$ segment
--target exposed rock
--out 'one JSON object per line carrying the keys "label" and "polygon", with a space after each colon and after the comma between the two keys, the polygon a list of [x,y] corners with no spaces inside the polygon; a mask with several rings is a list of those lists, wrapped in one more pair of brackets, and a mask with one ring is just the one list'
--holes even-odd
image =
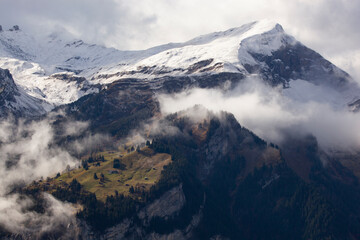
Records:
{"label": "exposed rock", "polygon": [[50,77],[60,80],[62,80],[68,82],[74,82],[78,83],[78,84],[83,82],[86,81],[86,78],[82,77],[67,73],[54,73],[56,74],[52,74]]}
{"label": "exposed rock", "polygon": [[20,94],[18,89],[8,69],[0,69],[0,105],[4,105],[6,100],[7,101],[15,102],[15,95],[19,96]]}
{"label": "exposed rock", "polygon": [[165,219],[168,218],[174,218],[177,213],[182,209],[185,204],[185,196],[183,192],[182,185],[181,183],[179,186],[175,187],[163,194],[160,198],[149,204],[139,211],[138,216],[142,221],[135,221],[134,218],[124,220],[119,224],[106,230],[105,234],[99,237],[101,239],[147,239],[151,240],[156,239],[172,240],[191,239],[193,236],[193,231],[200,223],[203,217],[203,212],[206,196],[204,195],[203,202],[198,211],[192,218],[188,225],[182,229],[176,229],[172,232],[168,233],[147,232],[146,230],[148,223],[153,217],[157,216]]}
{"label": "exposed rock", "polygon": [[16,85],[11,74],[10,74],[9,70],[0,68],[0,116],[5,116],[11,114],[17,116],[29,116],[40,115],[46,112],[44,108],[44,102],[27,94],[21,89]]}
{"label": "exposed rock", "polygon": [[10,31],[19,31],[20,29],[18,25],[14,25],[13,27],[8,30]]}
{"label": "exposed rock", "polygon": [[211,64],[214,60],[214,59],[210,58],[212,59],[203,60],[195,63],[190,66],[189,65],[188,72],[186,73],[190,74],[195,72]]}
{"label": "exposed rock", "polygon": [[220,235],[217,235],[212,237],[211,236],[210,240],[229,240],[229,238],[224,237]]}
{"label": "exposed rock", "polygon": [[132,220],[128,219],[125,219],[119,224],[106,230],[106,232],[103,237],[103,239],[123,239],[125,238],[125,234],[129,232],[136,232],[134,227],[133,229],[133,226],[134,224]]}
{"label": "exposed rock", "polygon": [[193,235],[193,230],[198,226],[202,219],[203,215],[203,211],[204,205],[201,205],[198,213],[193,216],[191,221],[188,226],[184,229],[181,230],[177,229],[171,233],[167,234],[162,234],[151,232],[146,238],[146,239],[153,240],[157,239],[170,240],[174,239],[175,240],[180,239],[178,240],[187,239],[192,239]]}
{"label": "exposed rock", "polygon": [[282,84],[285,88],[291,79],[302,79],[318,85],[327,85],[340,90],[349,83],[350,76],[322,57],[321,55],[314,51],[299,43],[293,45],[290,44],[275,51],[270,55],[249,52],[253,58],[258,62],[258,65],[253,65],[245,64],[244,66],[249,73],[256,73],[260,72],[263,78],[272,85],[277,85]]}
{"label": "exposed rock", "polygon": [[[162,196],[146,206],[138,212],[138,216],[141,221],[134,221],[134,218],[124,220],[119,224],[106,230],[105,234],[101,236],[101,239],[170,239],[186,239],[182,231],[176,230],[172,233],[168,234],[164,234],[152,233],[147,234],[145,230],[146,227],[153,217],[160,217],[165,219],[174,217],[183,207],[186,201],[184,193],[182,188],[182,184],[173,188],[166,192]],[[200,217],[196,217],[192,224],[196,224],[196,220]]]}
{"label": "exposed rock", "polygon": [[360,110],[360,99],[357,100],[353,102],[348,104],[349,110],[353,112],[359,112]]}
{"label": "exposed rock", "polygon": [[138,215],[139,218],[144,221],[145,224],[149,222],[154,217],[160,217],[166,219],[174,215],[180,211],[185,204],[186,201],[184,193],[182,188],[182,184],[178,185],[180,186],[175,187],[168,191],[164,194],[158,199],[141,210]]}
{"label": "exposed rock", "polygon": [[4,31],[3,30],[1,24],[0,27],[0,32]]}
{"label": "exposed rock", "polygon": [[175,230],[175,231],[169,234],[165,234],[151,233],[147,238],[147,239],[152,240],[182,240],[189,239],[185,237],[182,231],[178,230]]}

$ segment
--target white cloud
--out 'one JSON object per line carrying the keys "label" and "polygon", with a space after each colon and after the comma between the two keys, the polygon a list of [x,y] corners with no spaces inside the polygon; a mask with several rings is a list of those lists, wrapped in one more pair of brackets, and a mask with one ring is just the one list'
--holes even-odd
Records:
{"label": "white cloud", "polygon": [[349,112],[345,109],[341,110],[335,109],[325,102],[319,102],[309,99],[305,101],[301,100],[292,99],[283,95],[280,89],[275,89],[264,84],[261,80],[250,78],[243,82],[236,88],[228,92],[217,89],[192,89],[188,91],[173,95],[160,95],[159,98],[161,109],[164,114],[168,114],[189,108],[199,103],[211,111],[218,112],[223,110],[233,113],[241,125],[253,131],[262,138],[277,144],[282,144],[286,135],[290,132],[303,137],[307,134],[313,134],[318,140],[320,146],[327,150],[337,149],[340,150],[349,150],[360,149],[360,114]]}
{"label": "white cloud", "polygon": [[[26,122],[22,120],[15,121],[11,118],[0,121],[0,221],[0,225],[9,231],[19,234],[31,234],[32,237],[39,237],[46,232],[52,231],[60,226],[66,227],[70,223],[75,223],[75,219],[74,215],[75,211],[72,205],[60,202],[47,194],[44,195],[46,206],[44,213],[38,213],[28,209],[34,204],[30,198],[13,192],[13,187],[19,185],[27,184],[42,177],[53,176],[57,173],[65,169],[67,165],[73,166],[79,162],[64,149],[56,144],[54,129],[52,125],[52,118],[50,117],[41,121],[36,121]],[[69,122],[69,132],[65,124],[63,127],[65,132],[73,136],[77,136],[77,132],[73,129],[75,126],[83,131],[87,124],[80,122]]]}
{"label": "white cloud", "polygon": [[[11,120],[5,120],[0,123],[0,128],[7,127],[8,131],[0,136],[2,142],[0,146],[0,158],[1,162],[0,175],[1,175],[0,194],[5,194],[10,190],[9,188],[13,183],[22,182],[28,182],[35,179],[38,179],[42,176],[46,176],[54,174],[60,170],[65,168],[68,164],[72,165],[77,161],[68,152],[55,145],[54,144],[54,134],[53,129],[50,124],[49,120],[45,120],[38,122],[32,122],[28,124],[20,120],[18,124],[11,124]],[[16,167],[7,167],[9,156],[17,160]]]}
{"label": "white cloud", "polygon": [[[48,233],[60,228],[61,225],[63,228],[75,223],[74,212],[74,207],[68,203],[63,203],[57,200],[50,195],[45,193],[44,198],[48,206],[45,210],[45,213],[40,214],[33,211],[25,211],[34,204],[31,199],[17,194],[13,194],[0,198],[0,214],[1,218],[0,222],[6,229],[18,234],[31,234],[31,237],[35,239],[41,239],[44,233]],[[68,228],[69,233],[66,234],[72,234]]]}

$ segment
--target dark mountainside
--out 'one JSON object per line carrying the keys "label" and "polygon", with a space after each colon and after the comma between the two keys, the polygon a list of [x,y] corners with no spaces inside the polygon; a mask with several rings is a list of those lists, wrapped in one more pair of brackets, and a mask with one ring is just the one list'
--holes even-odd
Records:
{"label": "dark mountainside", "polygon": [[[158,153],[169,153],[174,161],[162,171],[160,180],[147,192],[143,192],[141,201],[122,196],[113,195],[108,197],[105,204],[97,200],[95,195],[87,192],[74,180],[67,189],[59,188],[51,193],[60,200],[83,204],[84,209],[78,213],[79,219],[84,219],[92,229],[91,233],[81,225],[71,227],[78,237],[86,239],[145,239],[150,239],[162,237],[170,237],[178,239],[297,239],[355,239],[360,237],[359,226],[360,205],[357,200],[360,196],[358,179],[338,162],[329,162],[326,167],[322,164],[316,140],[310,136],[289,147],[284,146],[284,151],[272,144],[268,144],[248,130],[240,126],[232,114],[225,113],[215,115],[198,106],[188,111],[205,113],[200,120],[193,120],[186,111],[170,115],[159,124],[180,129],[176,135],[161,134],[149,135],[154,138],[149,147]],[[306,176],[303,171],[301,177],[291,168],[294,157],[306,159],[309,169]],[[37,192],[42,189],[23,189],[23,192],[38,198]],[[57,233],[51,233],[42,237],[58,237]]]}
{"label": "dark mountainside", "polygon": [[[106,135],[108,139],[95,146],[90,145],[82,152],[69,151],[82,162],[75,169],[63,171],[54,176],[13,187],[12,192],[21,194],[35,200],[36,205],[24,207],[24,211],[43,213],[48,206],[43,195],[44,191],[64,202],[79,204],[75,219],[67,225],[59,225],[57,229],[41,232],[22,232],[14,233],[0,226],[0,238],[7,239],[257,239],[360,239],[360,167],[358,155],[353,153],[339,153],[331,155],[320,148],[314,136],[299,137],[289,133],[287,138],[281,146],[265,141],[241,125],[232,114],[226,112],[214,113],[198,105],[186,110],[165,116],[161,112],[158,94],[172,94],[196,87],[204,89],[220,89],[225,92],[234,88],[250,74],[258,74],[268,86],[288,88],[290,80],[299,78],[320,86],[330,86],[341,91],[352,86],[348,74],[342,71],[313,51],[299,43],[292,44],[286,34],[282,38],[283,46],[270,55],[249,52],[257,64],[246,65],[237,72],[211,72],[215,69],[223,67],[223,62],[209,68],[214,59],[202,60],[181,71],[186,72],[181,75],[171,75],[172,69],[160,73],[151,68],[144,67],[131,74],[152,73],[152,78],[120,78],[122,73],[115,74],[120,79],[108,84],[94,86],[100,91],[83,96],[73,103],[58,106],[47,114],[44,109],[28,107],[39,106],[38,100],[19,91],[9,71],[0,69],[0,114],[3,118],[12,114],[16,120],[26,116],[27,121],[38,121],[52,116],[51,126],[55,129],[55,140],[52,144],[66,148],[85,138],[87,133]],[[86,121],[89,125],[89,130],[74,136],[66,135],[65,122]],[[138,131],[144,138],[140,144],[126,138]],[[116,190],[110,188],[105,196],[98,193],[113,183],[119,184]],[[127,175],[139,161],[144,161],[131,177]],[[161,165],[148,166],[145,162],[156,161]],[[85,82],[86,78],[74,77],[74,81]],[[269,34],[260,35],[260,40],[269,39]],[[284,32],[278,24],[275,32]],[[142,175],[135,182],[135,174]],[[127,181],[119,179],[122,173]],[[105,78],[114,76],[100,76]]]}

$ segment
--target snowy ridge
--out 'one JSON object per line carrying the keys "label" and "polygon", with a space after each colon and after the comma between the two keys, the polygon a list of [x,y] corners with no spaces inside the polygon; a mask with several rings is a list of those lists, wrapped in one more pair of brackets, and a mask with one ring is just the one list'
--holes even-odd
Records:
{"label": "snowy ridge", "polygon": [[[206,66],[209,71],[217,72],[221,71],[232,72],[245,72],[243,64],[255,64],[256,62],[248,52],[272,54],[270,53],[280,48],[285,44],[295,44],[296,40],[285,33],[280,25],[273,22],[264,20],[264,21],[250,23],[237,28],[233,28],[226,31],[213,33],[201,36],[181,44],[173,44],[174,48],[168,49],[141,60],[133,64],[129,64],[104,68],[94,77],[99,79],[104,78],[100,81],[110,82],[120,78],[131,77],[143,78],[156,77],[162,75],[183,75],[187,73],[188,68],[197,63],[203,61],[211,60],[211,63]],[[138,70],[145,68],[152,67],[149,75],[149,71],[143,72]],[[114,76],[105,79],[103,76]]]}
{"label": "snowy ridge", "polygon": [[80,40],[69,39],[63,40],[61,33],[55,33],[50,35],[44,39],[37,39],[22,31],[4,31],[0,32],[0,68],[9,69],[12,74],[17,85],[21,87],[29,95],[47,102],[54,107],[55,106],[72,102],[87,94],[96,92],[99,90],[97,86],[91,86],[96,83],[105,84],[101,81],[93,82],[87,81],[84,88],[84,83],[80,85],[76,82],[68,82],[52,77],[56,73],[66,73],[70,76],[77,76],[91,79],[94,74],[100,71],[103,67],[110,66],[125,65],[146,57],[173,46],[172,44],[157,47],[141,51],[121,51],[114,49],[92,44],[87,44]]}
{"label": "snowy ridge", "polygon": [[[324,84],[337,94],[328,94],[324,99],[342,107],[359,99],[359,87],[353,83],[351,78],[344,72],[324,59],[318,54],[307,48],[290,36],[286,34],[280,25],[271,21],[263,20],[227,30],[203,35],[183,43],[171,43],[139,51],[122,51],[97,45],[84,43],[80,40],[75,40],[70,37],[64,37],[64,33],[54,33],[42,39],[37,39],[20,30],[6,31],[0,32],[0,68],[9,69],[13,76],[15,82],[23,92],[46,103],[46,111],[56,106],[73,102],[85,95],[98,92],[102,85],[126,78],[134,78],[148,80],[160,78],[164,76],[198,76],[221,73],[238,73],[247,76],[255,74],[274,85],[281,83],[291,88],[284,89],[284,94],[293,95],[297,100],[303,97],[303,101],[316,100],[316,94],[301,94],[305,87],[308,91]],[[307,81],[306,83],[296,82],[298,79]]]}
{"label": "snowy ridge", "polygon": [[[49,103],[52,107],[48,108],[48,110],[57,105],[70,103],[89,93],[98,92],[98,88],[90,85],[87,81],[84,83],[79,83],[75,81],[65,81],[54,77],[55,75],[46,76],[45,70],[37,63],[10,58],[0,58],[0,68],[9,69],[17,85],[24,90],[24,92],[31,96]],[[74,76],[70,71],[67,75]],[[84,87],[85,84],[89,85]]]}
{"label": "snowy ridge", "polygon": [[[94,77],[97,83],[109,83],[115,79],[101,79],[103,75],[117,74],[116,79],[127,77],[150,77],[148,76],[165,69],[168,75],[170,71],[174,71],[173,75],[184,74],[185,71],[176,71],[176,69],[181,68],[185,69],[197,62],[210,59],[213,59],[213,63],[209,67],[219,63],[227,66],[229,71],[236,71],[237,67],[241,69],[243,64],[254,62],[246,53],[242,54],[238,49],[255,50],[259,47],[257,42],[253,43],[249,41],[242,43],[243,40],[266,32],[273,31],[273,35],[278,35],[280,39],[286,35],[280,26],[273,22],[267,21],[261,21],[248,24],[222,32],[218,32],[205,35],[198,37],[184,43],[172,43],[140,51],[121,51],[111,48],[107,48],[100,46],[87,44],[80,40],[62,40],[59,33],[50,35],[44,39],[36,39],[21,31],[5,31],[0,33],[0,57],[12,58],[33,63],[37,63],[42,69],[42,73],[46,75],[50,75],[54,73],[66,71],[75,73],[88,78]],[[270,52],[281,47],[282,43],[273,41],[268,43],[261,43],[261,47],[263,51]],[[157,66],[150,72],[137,74],[133,74],[145,66]]]}

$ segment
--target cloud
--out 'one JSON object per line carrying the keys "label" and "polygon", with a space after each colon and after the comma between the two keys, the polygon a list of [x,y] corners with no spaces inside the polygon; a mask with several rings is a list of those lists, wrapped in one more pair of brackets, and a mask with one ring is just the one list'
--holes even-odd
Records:
{"label": "cloud", "polygon": [[114,143],[110,137],[110,136],[102,134],[97,134],[99,133],[92,134],[87,132],[84,136],[71,142],[66,145],[66,149],[73,154],[77,155],[81,155],[92,151],[97,150],[104,146],[108,147],[108,148],[112,146]]}
{"label": "cloud", "polygon": [[[72,156],[69,152],[58,145],[55,140],[56,136],[53,124],[54,120],[51,115],[43,120],[26,122],[22,120],[9,119],[0,121],[0,221],[0,225],[9,231],[20,234],[31,234],[32,237],[40,237],[45,233],[52,231],[61,226],[66,228],[69,223],[75,223],[75,210],[72,205],[60,202],[48,194],[44,194],[45,212],[39,213],[29,210],[35,204],[30,198],[13,192],[14,186],[22,186],[40,178],[54,175],[66,168],[67,165],[73,166],[78,163],[78,160]],[[83,130],[88,124],[80,122],[70,122],[68,132],[66,125],[63,126],[66,133],[76,137],[78,133],[74,131],[74,126]]]}
{"label": "cloud", "polygon": [[[273,88],[264,84],[261,80],[254,78],[248,78],[237,87],[235,89],[225,92],[219,89],[192,89],[178,94],[170,95],[161,95],[158,97],[162,112],[167,114],[190,108],[196,104],[200,104],[210,110],[215,112],[226,111],[233,113],[240,124],[254,132],[262,138],[280,145],[285,143],[285,137],[290,133],[301,137],[312,133],[317,139],[321,147],[327,150],[352,150],[360,148],[360,114],[350,112],[345,109],[334,108],[326,102],[317,101],[316,98],[310,99],[299,99],[287,97],[281,88]],[[311,91],[310,87],[307,91]]]}
{"label": "cloud", "polygon": [[[28,182],[35,179],[38,179],[42,176],[46,176],[57,173],[60,169],[64,169],[68,164],[73,165],[77,160],[72,157],[68,152],[55,145],[54,144],[54,132],[49,120],[47,119],[42,121],[27,123],[21,120],[19,120],[18,124],[11,124],[11,120],[6,120],[0,123],[0,128],[6,127],[8,130],[0,135],[1,142],[0,151],[1,166],[0,173],[1,176],[0,193],[7,193],[11,184],[18,182]],[[15,164],[9,168],[9,165]]]}
{"label": "cloud", "polygon": [[[43,234],[51,232],[60,228],[60,227],[65,228],[72,224],[75,225],[76,221],[74,217],[74,208],[72,204],[64,203],[57,200],[50,195],[45,193],[43,198],[48,206],[45,210],[45,212],[41,214],[33,211],[25,211],[29,208],[34,205],[32,200],[22,195],[13,194],[0,198],[0,215],[2,218],[0,222],[5,228],[13,233],[30,235],[34,239],[41,239]],[[71,232],[68,228],[67,231]]]}
{"label": "cloud", "polygon": [[150,141],[154,138],[158,137],[159,136],[173,136],[177,135],[181,133],[180,130],[165,119],[161,117],[157,116],[150,119],[144,122],[137,128],[132,130],[124,140],[123,138],[121,144],[125,144],[130,143],[135,146],[139,145],[144,144],[149,140]]}
{"label": "cloud", "polygon": [[152,14],[144,14],[143,11],[127,1],[107,0],[109,1],[93,0],[89,1],[85,0],[69,0],[57,1],[37,0],[33,1],[21,0],[2,0],[2,7],[0,10],[0,24],[2,24],[4,29],[8,29],[17,23],[21,28],[34,33],[42,35],[64,30],[72,34],[73,36],[90,42],[103,44],[111,47],[115,46],[119,48],[131,48],[136,47],[137,42],[145,42],[152,23],[157,20]]}
{"label": "cloud", "polygon": [[85,132],[88,128],[89,127],[89,123],[88,122],[74,121],[69,121],[71,122],[66,122],[65,126],[63,127],[64,131],[64,136],[79,136]]}

